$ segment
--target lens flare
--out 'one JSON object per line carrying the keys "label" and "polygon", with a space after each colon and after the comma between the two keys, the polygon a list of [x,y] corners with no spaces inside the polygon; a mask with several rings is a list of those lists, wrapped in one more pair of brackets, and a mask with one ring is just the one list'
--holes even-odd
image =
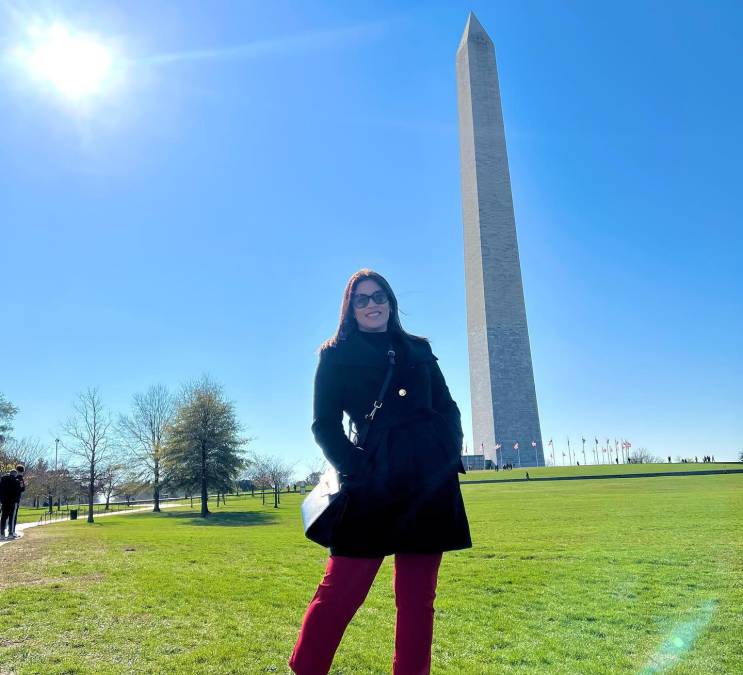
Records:
{"label": "lens flare", "polygon": [[717,600],[708,600],[694,612],[693,616],[687,621],[674,626],[671,632],[666,638],[660,648],[651,658],[644,668],[640,671],[640,675],[654,675],[665,672],[676,666],[687,652],[691,650],[696,639],[709,623],[717,607]]}

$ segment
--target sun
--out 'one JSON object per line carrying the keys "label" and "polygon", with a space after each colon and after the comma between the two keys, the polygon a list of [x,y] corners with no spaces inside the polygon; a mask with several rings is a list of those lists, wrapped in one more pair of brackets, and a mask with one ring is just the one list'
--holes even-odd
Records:
{"label": "sun", "polygon": [[44,27],[37,26],[29,30],[29,40],[27,45],[20,49],[20,56],[28,71],[36,80],[50,85],[64,97],[73,100],[83,100],[103,91],[111,73],[113,61],[112,52],[93,36],[77,32],[62,24],[54,24]]}

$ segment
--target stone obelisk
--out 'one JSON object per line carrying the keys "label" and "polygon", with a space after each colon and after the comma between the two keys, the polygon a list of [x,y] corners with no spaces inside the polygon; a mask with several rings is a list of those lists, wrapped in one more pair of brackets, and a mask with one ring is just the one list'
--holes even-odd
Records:
{"label": "stone obelisk", "polygon": [[516,466],[544,466],[544,459],[525,307],[494,44],[472,12],[468,19],[456,57],[458,92],[466,290],[472,417],[475,453],[483,449],[486,456],[502,465],[509,462]]}

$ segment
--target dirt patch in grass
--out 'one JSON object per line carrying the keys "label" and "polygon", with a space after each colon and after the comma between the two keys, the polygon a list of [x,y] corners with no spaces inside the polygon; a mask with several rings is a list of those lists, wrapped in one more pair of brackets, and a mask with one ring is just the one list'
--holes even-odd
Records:
{"label": "dirt patch in grass", "polygon": [[104,575],[98,573],[82,575],[67,575],[63,570],[62,575],[48,576],[39,576],[35,570],[50,567],[61,562],[52,555],[50,544],[57,540],[65,538],[66,534],[47,527],[42,527],[27,531],[22,539],[0,548],[0,565],[4,571],[0,580],[0,591],[12,588],[63,585],[86,586],[101,581]]}

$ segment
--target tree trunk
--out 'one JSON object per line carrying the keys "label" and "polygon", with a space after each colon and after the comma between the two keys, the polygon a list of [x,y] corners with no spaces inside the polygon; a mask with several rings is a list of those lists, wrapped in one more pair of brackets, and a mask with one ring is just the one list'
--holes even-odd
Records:
{"label": "tree trunk", "polygon": [[155,458],[154,469],[154,487],[153,502],[154,500],[153,512],[160,512],[160,494],[159,471],[159,460]]}
{"label": "tree trunk", "polygon": [[202,441],[201,456],[201,517],[205,518],[209,515],[208,504],[208,493],[207,489],[208,481],[206,463],[206,447]]}
{"label": "tree trunk", "polygon": [[94,519],[93,515],[94,511],[94,491],[95,469],[95,462],[91,459],[90,466],[90,470],[88,490],[88,508],[87,523],[94,523]]}

